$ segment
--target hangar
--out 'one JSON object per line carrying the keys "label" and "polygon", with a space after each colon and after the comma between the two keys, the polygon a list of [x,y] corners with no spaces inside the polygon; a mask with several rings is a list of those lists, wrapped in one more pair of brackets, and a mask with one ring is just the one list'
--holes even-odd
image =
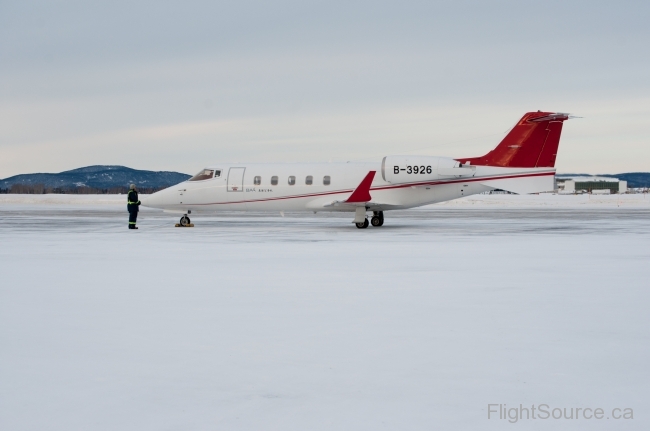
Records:
{"label": "hangar", "polygon": [[565,193],[583,193],[602,194],[627,193],[627,181],[621,180],[617,178],[592,176],[568,176],[566,177],[556,177],[557,191]]}

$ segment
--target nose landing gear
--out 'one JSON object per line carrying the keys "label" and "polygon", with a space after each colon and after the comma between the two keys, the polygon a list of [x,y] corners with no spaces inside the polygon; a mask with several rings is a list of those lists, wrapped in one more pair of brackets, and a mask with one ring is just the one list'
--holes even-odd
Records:
{"label": "nose landing gear", "polygon": [[179,223],[176,224],[175,227],[194,227],[194,225],[195,224],[191,223],[190,218],[186,215],[185,215],[180,219]]}

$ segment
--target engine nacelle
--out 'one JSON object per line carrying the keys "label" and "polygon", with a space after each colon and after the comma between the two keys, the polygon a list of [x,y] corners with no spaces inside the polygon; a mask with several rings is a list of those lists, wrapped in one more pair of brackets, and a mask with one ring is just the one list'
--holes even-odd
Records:
{"label": "engine nacelle", "polygon": [[424,181],[434,181],[440,179],[446,179],[473,176],[475,168],[468,165],[461,165],[459,161],[449,158],[444,157],[422,156],[385,156],[382,162],[382,176],[384,180],[393,184],[408,183]]}

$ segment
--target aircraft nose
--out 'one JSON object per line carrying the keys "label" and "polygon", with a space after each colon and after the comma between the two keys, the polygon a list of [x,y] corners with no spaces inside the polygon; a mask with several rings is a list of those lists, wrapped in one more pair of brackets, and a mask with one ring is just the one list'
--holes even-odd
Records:
{"label": "aircraft nose", "polygon": [[179,203],[178,198],[178,191],[176,185],[159,191],[147,196],[140,197],[141,205],[152,208],[165,209],[172,209],[176,207]]}
{"label": "aircraft nose", "polygon": [[162,199],[161,195],[162,191],[159,191],[147,196],[142,196],[140,199],[141,205],[146,207],[155,208],[159,207],[162,203]]}

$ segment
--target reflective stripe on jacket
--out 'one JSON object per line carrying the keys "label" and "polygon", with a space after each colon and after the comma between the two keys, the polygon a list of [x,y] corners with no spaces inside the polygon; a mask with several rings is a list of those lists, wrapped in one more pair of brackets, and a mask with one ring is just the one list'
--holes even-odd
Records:
{"label": "reflective stripe on jacket", "polygon": [[130,190],[127,197],[127,209],[129,212],[133,212],[133,211],[137,212],[139,210],[139,206],[141,203],[138,198],[138,193],[134,190]]}

